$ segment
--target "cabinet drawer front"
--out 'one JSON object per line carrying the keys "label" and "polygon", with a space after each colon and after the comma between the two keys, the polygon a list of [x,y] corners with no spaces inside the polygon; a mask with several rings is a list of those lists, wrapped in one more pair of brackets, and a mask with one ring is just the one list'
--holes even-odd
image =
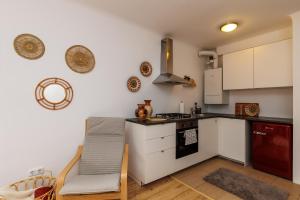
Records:
{"label": "cabinet drawer front", "polygon": [[176,133],[176,124],[174,123],[169,123],[167,124],[155,125],[151,126],[147,126],[146,129],[146,139],[150,139],[163,137],[173,135],[177,134]]}
{"label": "cabinet drawer front", "polygon": [[174,166],[175,158],[175,148],[171,148],[171,149],[166,150],[149,154],[146,155],[146,169],[145,174],[146,172],[145,180],[145,184],[156,180],[166,176],[174,172],[175,168]]}
{"label": "cabinet drawer front", "polygon": [[173,136],[167,136],[153,139],[149,140],[146,141],[146,153],[150,153],[157,152],[163,150],[169,149],[176,146],[176,140],[175,135],[171,135]]}

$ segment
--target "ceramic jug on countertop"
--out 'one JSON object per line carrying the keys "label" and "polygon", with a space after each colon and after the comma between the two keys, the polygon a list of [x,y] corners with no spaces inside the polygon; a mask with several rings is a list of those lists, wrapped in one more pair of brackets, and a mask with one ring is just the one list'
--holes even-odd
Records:
{"label": "ceramic jug on countertop", "polygon": [[149,118],[151,117],[153,113],[153,109],[151,105],[151,100],[144,100],[145,104],[144,108],[145,108],[146,111],[147,109],[147,113],[146,117]]}
{"label": "ceramic jug on countertop", "polygon": [[138,104],[137,103],[138,107],[135,111],[136,118],[137,117],[140,119],[145,119],[147,115],[147,110],[145,108],[145,104]]}

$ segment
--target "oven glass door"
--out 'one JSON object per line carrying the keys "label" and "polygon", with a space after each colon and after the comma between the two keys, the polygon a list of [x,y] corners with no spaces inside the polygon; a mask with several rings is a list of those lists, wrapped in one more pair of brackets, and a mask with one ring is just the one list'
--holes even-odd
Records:
{"label": "oven glass door", "polygon": [[[198,152],[198,127],[192,127],[194,128],[184,129],[177,129],[176,132],[176,159],[184,157],[194,153]],[[196,138],[192,138],[187,139],[188,135],[185,133],[195,130],[196,134]],[[191,141],[186,141],[189,140]],[[195,140],[196,139],[196,142]],[[189,144],[190,143],[192,144]]]}

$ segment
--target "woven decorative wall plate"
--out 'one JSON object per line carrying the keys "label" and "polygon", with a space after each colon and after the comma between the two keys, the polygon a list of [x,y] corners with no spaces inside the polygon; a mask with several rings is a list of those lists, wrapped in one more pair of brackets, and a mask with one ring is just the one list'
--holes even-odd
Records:
{"label": "woven decorative wall plate", "polygon": [[37,59],[43,56],[45,51],[45,47],[43,42],[37,37],[31,34],[22,34],[18,36],[17,36],[14,41],[14,47],[17,54],[27,59],[31,59],[32,60]]}
{"label": "woven decorative wall plate", "polygon": [[135,76],[133,76],[129,78],[127,82],[127,86],[129,91],[134,92],[140,91],[139,90],[141,87],[141,82],[139,78]]}
{"label": "woven decorative wall plate", "polygon": [[37,86],[35,92],[36,101],[42,106],[47,109],[52,110],[59,110],[64,108],[68,106],[71,102],[73,98],[73,91],[71,85],[66,81],[62,79],[58,78],[49,78],[42,80]]}
{"label": "woven decorative wall plate", "polygon": [[245,111],[246,115],[251,116],[251,117],[258,116],[260,111],[259,105],[254,103],[253,104],[249,104],[245,106]]}
{"label": "woven decorative wall plate", "polygon": [[236,103],[235,106],[235,115],[245,116],[258,117],[260,112],[260,108],[258,103]]}
{"label": "woven decorative wall plate", "polygon": [[81,45],[76,45],[71,47],[66,51],[65,58],[66,62],[70,69],[78,73],[86,73],[92,71],[95,65],[95,59],[93,53],[87,48]]}
{"label": "woven decorative wall plate", "polygon": [[152,74],[152,65],[148,62],[143,62],[140,66],[140,71],[143,76],[148,77]]}

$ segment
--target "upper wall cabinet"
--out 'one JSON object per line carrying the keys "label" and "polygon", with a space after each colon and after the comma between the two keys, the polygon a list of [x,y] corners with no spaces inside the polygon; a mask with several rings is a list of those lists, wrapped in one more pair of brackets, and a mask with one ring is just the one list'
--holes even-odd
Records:
{"label": "upper wall cabinet", "polygon": [[223,55],[223,89],[226,90],[243,89],[260,88],[283,87],[287,87],[292,86],[292,39],[282,41],[245,50]]}
{"label": "upper wall cabinet", "polygon": [[254,88],[280,87],[285,87],[292,86],[292,39],[286,40],[254,48]]}
{"label": "upper wall cabinet", "polygon": [[228,54],[223,55],[223,89],[225,90],[238,89],[242,89],[253,88],[253,49],[247,49],[245,50],[236,52]]}

